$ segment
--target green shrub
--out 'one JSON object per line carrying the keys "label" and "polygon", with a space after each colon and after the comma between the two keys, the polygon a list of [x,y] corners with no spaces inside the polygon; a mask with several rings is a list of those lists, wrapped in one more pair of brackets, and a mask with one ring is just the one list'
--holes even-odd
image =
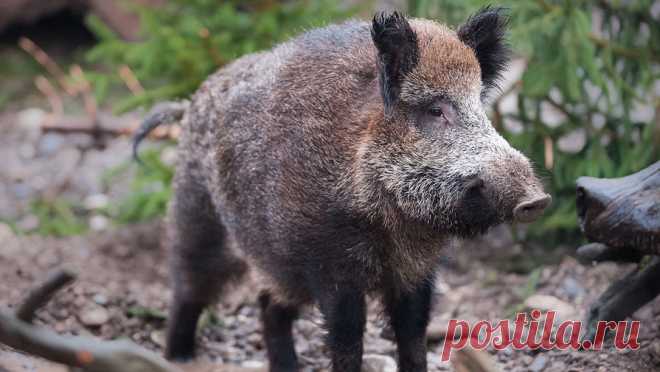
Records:
{"label": "green shrub", "polygon": [[76,213],[76,207],[71,203],[63,199],[56,199],[52,201],[48,201],[43,199],[37,199],[31,203],[30,209],[39,222],[38,227],[33,231],[25,231],[28,233],[35,233],[46,236],[69,236],[82,234],[87,231],[87,226],[86,222],[80,215],[80,213]]}
{"label": "green shrub", "polygon": [[88,24],[100,41],[87,55],[90,61],[104,64],[110,71],[105,74],[90,74],[97,86],[97,96],[103,97],[109,85],[121,82],[116,72],[121,65],[128,65],[146,88],[144,93],[121,100],[116,107],[116,111],[125,111],[140,105],[148,105],[160,100],[189,96],[205,78],[221,66],[242,55],[268,48],[274,44],[308,28],[346,16],[353,10],[340,10],[334,1],[326,0],[288,1],[262,0],[240,1],[192,0],[169,0],[165,6],[157,8],[136,7],[141,17],[141,32],[143,42],[124,42],[95,17],[88,18]]}
{"label": "green shrub", "polygon": [[126,175],[131,170],[135,170],[131,187],[131,194],[122,200],[115,206],[107,210],[106,214],[119,224],[125,224],[145,221],[164,214],[172,192],[171,183],[173,176],[173,168],[161,161],[161,155],[164,148],[153,148],[142,151],[140,157],[142,164],[128,162],[112,170],[105,175],[104,180],[107,184]]}
{"label": "green shrub", "polygon": [[[651,15],[652,0],[633,0],[625,2],[614,0],[550,0],[526,1],[503,0],[501,4],[509,8],[511,37],[514,50],[528,61],[520,83],[516,85],[516,111],[502,113],[502,101],[493,104],[493,123],[515,147],[527,153],[539,168],[541,174],[554,198],[553,207],[542,220],[532,226],[530,232],[535,235],[576,236],[578,224],[575,209],[575,181],[578,176],[619,177],[638,171],[660,157],[659,144],[660,98],[654,93],[660,77],[660,19]],[[471,13],[491,2],[482,0],[411,0],[409,12],[417,16],[436,18],[456,26]],[[575,153],[558,150],[558,141],[570,134],[577,135],[580,131],[585,134],[585,144]],[[550,110],[557,112],[552,120],[546,114]],[[511,123],[518,124],[518,130],[511,130]]]}
{"label": "green shrub", "polygon": [[[88,18],[87,22],[100,41],[87,55],[90,62],[101,63],[106,72],[88,73],[94,82],[97,98],[103,100],[109,88],[123,83],[116,72],[123,65],[128,65],[145,88],[143,94],[128,97],[117,102],[115,111],[122,112],[141,105],[149,105],[158,101],[189,96],[206,77],[220,67],[245,54],[263,50],[304,30],[348,16],[355,9],[339,9],[334,1],[327,0],[285,1],[261,0],[244,1],[186,0],[169,0],[167,5],[159,8],[136,8],[141,16],[142,42],[127,42],[120,39],[98,19],[92,16]],[[171,168],[160,161],[160,150],[146,150],[141,156],[146,166],[137,168],[132,194],[106,213],[119,223],[131,223],[145,220],[164,214],[171,192],[170,182],[173,173]],[[122,175],[133,165],[127,164],[110,172],[107,179]]]}

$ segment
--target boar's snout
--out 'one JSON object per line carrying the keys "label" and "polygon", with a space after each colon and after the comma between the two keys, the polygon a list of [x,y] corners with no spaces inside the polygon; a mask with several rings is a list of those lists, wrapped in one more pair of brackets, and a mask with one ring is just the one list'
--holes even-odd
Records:
{"label": "boar's snout", "polygon": [[514,208],[513,213],[514,220],[517,222],[527,223],[532,222],[540,217],[544,211],[550,204],[552,199],[550,195],[546,194],[542,194],[521,202]]}

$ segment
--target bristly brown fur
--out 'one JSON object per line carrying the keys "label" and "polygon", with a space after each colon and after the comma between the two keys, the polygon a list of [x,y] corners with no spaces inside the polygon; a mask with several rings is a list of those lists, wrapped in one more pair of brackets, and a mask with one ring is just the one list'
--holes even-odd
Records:
{"label": "bristly brown fur", "polygon": [[[472,236],[512,217],[514,206],[543,192],[526,158],[507,143],[490,124],[481,103],[481,95],[501,67],[498,63],[487,65],[479,51],[488,50],[488,38],[478,37],[478,44],[468,44],[449,28],[431,21],[406,18],[396,13],[376,15],[372,23],[354,21],[313,30],[268,51],[243,57],[209,77],[194,96],[183,117],[174,187],[175,193],[168,218],[174,295],[169,324],[167,357],[190,358],[194,350],[195,323],[204,307],[249,269],[265,280],[260,302],[271,371],[290,371],[298,368],[290,328],[300,306],[314,302],[321,308],[328,331],[327,341],[335,372],[360,371],[366,308],[364,296],[372,293],[382,298],[396,334],[401,371],[426,371],[424,330],[428,321],[433,279],[442,248],[451,236]],[[475,28],[474,24],[461,29],[460,36]]]}

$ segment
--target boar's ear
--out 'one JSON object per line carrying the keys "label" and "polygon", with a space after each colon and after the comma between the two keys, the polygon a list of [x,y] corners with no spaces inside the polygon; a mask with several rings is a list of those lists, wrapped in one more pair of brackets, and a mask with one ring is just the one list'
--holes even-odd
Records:
{"label": "boar's ear", "polygon": [[458,29],[457,34],[460,40],[473,49],[480,65],[482,81],[484,88],[483,95],[491,88],[495,87],[504,69],[510,58],[511,52],[505,37],[508,19],[504,8],[486,6],[473,15]]}
{"label": "boar's ear", "polygon": [[397,12],[391,14],[379,13],[374,16],[371,31],[373,41],[378,51],[378,65],[380,86],[386,112],[390,111],[393,105],[399,97],[400,89],[404,76],[413,70],[419,61],[419,52],[417,40],[417,36],[404,16]]}

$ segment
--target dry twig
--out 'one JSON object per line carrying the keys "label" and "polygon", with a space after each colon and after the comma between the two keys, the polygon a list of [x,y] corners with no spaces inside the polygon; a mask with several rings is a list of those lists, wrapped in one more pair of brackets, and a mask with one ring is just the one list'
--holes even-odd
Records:
{"label": "dry twig", "polygon": [[26,297],[16,311],[16,317],[26,323],[31,323],[35,313],[38,309],[46,304],[58,290],[69,284],[75,280],[75,274],[68,270],[58,270],[50,275],[42,284],[29,291]]}
{"label": "dry twig", "polygon": [[19,306],[17,316],[4,311],[0,311],[0,342],[16,349],[59,363],[73,367],[77,367],[86,372],[175,372],[180,370],[167,362],[159,356],[127,340],[103,341],[87,337],[63,336],[49,330],[29,324],[25,319],[31,319],[38,307],[46,303],[56,291],[73,280],[73,274],[65,271],[60,271],[50,276],[42,285],[36,288],[26,297],[26,301]]}

